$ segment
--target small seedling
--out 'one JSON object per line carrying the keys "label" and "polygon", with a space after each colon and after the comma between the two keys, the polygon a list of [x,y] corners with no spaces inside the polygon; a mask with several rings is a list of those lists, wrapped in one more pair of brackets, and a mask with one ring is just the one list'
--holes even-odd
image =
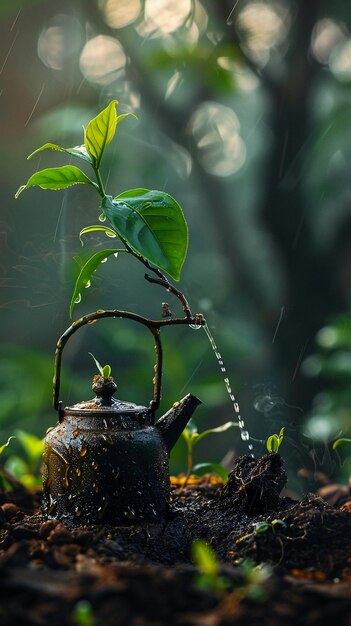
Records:
{"label": "small seedling", "polygon": [[265,521],[255,523],[254,532],[253,534],[261,534],[266,532],[270,530],[275,534],[275,529],[279,527],[282,528],[286,527],[286,525],[284,521],[279,519],[275,519],[271,522]]}
{"label": "small seedling", "polygon": [[88,352],[93,359],[100,374],[104,379],[108,379],[111,375],[111,366],[109,365],[102,366],[92,353]]}
{"label": "small seedling", "polygon": [[198,570],[195,580],[195,585],[199,588],[221,594],[225,590],[231,585],[228,579],[220,574],[220,564],[214,551],[208,543],[203,540],[199,539],[192,543],[192,556],[194,563]]}
{"label": "small seedling", "polygon": [[98,622],[94,617],[92,606],[89,601],[83,600],[79,600],[74,607],[72,615],[72,620],[75,626],[97,626]]}
{"label": "small seedling", "polygon": [[[222,433],[239,425],[234,422],[230,421],[216,428],[206,430],[199,434],[196,424],[190,420],[187,426],[182,433],[182,435],[187,447],[187,470],[184,485],[186,485],[191,474],[194,469],[193,466],[193,449],[195,445],[204,438],[211,434]],[[228,479],[228,474],[222,466],[212,463],[208,463],[195,466],[198,470],[203,470],[205,466],[208,471],[215,471],[224,481]]]}
{"label": "small seedling", "polygon": [[257,535],[263,534],[271,530],[275,534],[277,528],[285,528],[286,524],[283,520],[275,519],[271,522],[265,520],[255,523],[253,531],[241,537],[237,540],[237,544],[249,538],[253,538]]}
{"label": "small seedling", "polygon": [[42,481],[40,470],[42,457],[44,446],[44,440],[22,430],[15,430],[16,437],[22,446],[25,454],[24,458],[17,454],[11,455],[6,462],[5,469],[9,472],[27,487],[32,487],[40,485]]}
{"label": "small seedling", "polygon": [[[12,488],[10,484],[6,478],[3,474],[0,468],[0,490],[3,491],[8,491]],[[1,445],[0,448],[0,456],[4,451],[9,445],[11,440],[15,438],[14,436],[10,436],[5,444]]]}
{"label": "small seedling", "polygon": [[2,454],[4,450],[8,447],[11,440],[15,438],[14,436],[10,436],[5,444],[1,445],[0,448],[0,454]]}
{"label": "small seedling", "polygon": [[333,442],[333,449],[335,449],[339,447],[340,446],[347,444],[351,444],[351,439],[349,438],[339,438]]}
{"label": "small seedling", "polygon": [[278,434],[274,434],[269,437],[266,441],[266,447],[268,452],[271,453],[278,453],[280,447],[283,441],[285,428],[283,426]]}

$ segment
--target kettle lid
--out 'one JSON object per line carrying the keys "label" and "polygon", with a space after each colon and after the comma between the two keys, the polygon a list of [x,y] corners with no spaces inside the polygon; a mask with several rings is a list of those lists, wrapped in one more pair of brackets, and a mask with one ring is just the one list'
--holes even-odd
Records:
{"label": "kettle lid", "polygon": [[72,406],[65,407],[64,411],[65,415],[76,415],[82,416],[90,414],[97,414],[101,416],[126,415],[130,417],[136,417],[140,418],[143,414],[150,414],[150,408],[130,402],[120,400],[112,396],[118,388],[112,377],[104,378],[100,375],[96,375],[93,379],[92,389],[96,395],[93,399],[86,401],[79,402]]}

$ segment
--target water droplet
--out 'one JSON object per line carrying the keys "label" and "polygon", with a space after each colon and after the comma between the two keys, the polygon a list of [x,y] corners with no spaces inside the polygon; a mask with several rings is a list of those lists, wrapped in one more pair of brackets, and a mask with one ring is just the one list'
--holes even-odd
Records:
{"label": "water droplet", "polygon": [[105,257],[105,258],[101,260],[101,262],[102,264],[107,262],[107,257]]}
{"label": "water droplet", "polygon": [[74,299],[74,303],[77,304],[79,304],[81,302],[82,298],[81,294],[79,293],[77,297]]}
{"label": "water droplet", "polygon": [[178,401],[174,402],[172,406],[173,408],[177,408],[180,404],[180,403],[181,402]]}
{"label": "water droplet", "polygon": [[198,330],[203,327],[200,325],[194,324],[190,324],[189,327],[194,330]]}
{"label": "water droplet", "polygon": [[116,258],[118,258],[118,254],[120,253],[116,252],[112,255]]}
{"label": "water droplet", "polygon": [[87,289],[90,288],[91,284],[91,282],[92,281],[88,280],[85,285],[86,290]]}
{"label": "water droplet", "polygon": [[[245,427],[244,421],[240,414],[240,408],[239,404],[236,400],[232,390],[228,376],[224,377],[224,383],[228,394],[231,401],[238,420],[238,425],[241,431],[241,437],[243,441],[250,441],[250,436],[248,431],[244,429]],[[211,332],[206,323],[203,327],[205,331],[216,358],[220,367],[221,372],[226,375],[226,368],[225,368],[222,356],[218,350],[217,346]],[[248,446],[252,456],[253,456],[252,452],[253,448],[251,442]]]}
{"label": "water droplet", "polygon": [[156,363],[154,366],[154,370],[156,373],[158,369]]}
{"label": "water droplet", "polygon": [[124,514],[127,519],[133,520],[137,517],[136,516],[135,510],[130,507],[129,506],[125,512],[124,510]]}
{"label": "water droplet", "polygon": [[101,213],[98,218],[100,222],[104,222],[106,221],[106,217],[104,213]]}
{"label": "water droplet", "polygon": [[152,382],[155,386],[156,382],[156,378],[155,376],[152,380]]}
{"label": "water droplet", "polygon": [[84,443],[83,443],[79,451],[79,455],[82,457],[84,457],[87,453],[87,445]]}
{"label": "water droplet", "polygon": [[94,461],[92,461],[92,464],[91,464],[93,468],[94,469],[98,469],[98,463]]}
{"label": "water droplet", "polygon": [[90,320],[86,323],[91,324],[95,324],[97,320],[95,319],[91,320]]}
{"label": "water droplet", "polygon": [[[112,238],[116,238],[116,234],[111,231],[106,230],[105,232],[106,236]],[[116,254],[118,254],[117,252]]]}

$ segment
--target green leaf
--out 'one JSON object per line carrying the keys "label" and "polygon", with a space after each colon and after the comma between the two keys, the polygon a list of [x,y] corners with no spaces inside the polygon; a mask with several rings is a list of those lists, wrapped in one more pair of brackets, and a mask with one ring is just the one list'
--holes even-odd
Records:
{"label": "green leaf", "polygon": [[105,378],[109,378],[111,374],[111,366],[107,364],[103,368],[103,377]]}
{"label": "green leaf", "polygon": [[270,528],[271,530],[271,524],[268,522],[257,522],[255,525],[254,530],[255,534],[261,534],[267,532]]}
{"label": "green leaf", "polygon": [[197,443],[203,438],[210,434],[222,433],[232,428],[237,428],[238,424],[234,422],[230,421],[218,427],[210,429],[208,429],[199,434],[199,436],[196,441],[195,443]]}
{"label": "green leaf", "polygon": [[193,542],[192,547],[192,556],[196,566],[201,573],[206,574],[212,576],[216,576],[219,572],[219,565],[217,557],[210,545],[203,540],[199,539]]}
{"label": "green leaf", "polygon": [[82,268],[77,278],[73,294],[71,299],[70,306],[70,316],[71,318],[75,304],[78,304],[81,300],[81,293],[83,288],[87,288],[90,286],[90,282],[92,275],[95,271],[100,263],[102,263],[106,258],[112,254],[116,255],[123,250],[117,249],[106,249],[108,250],[103,250],[96,253],[91,257],[87,261]]}
{"label": "green leaf", "polygon": [[11,440],[15,438],[14,436],[10,436],[5,444],[1,445],[0,448],[0,454],[2,454],[2,453],[9,444]]}
{"label": "green leaf", "polygon": [[266,445],[267,451],[270,453],[277,453],[279,449],[280,444],[278,435],[274,434],[267,438]]}
{"label": "green leaf", "polygon": [[87,353],[92,357],[98,370],[99,371],[101,376],[104,376],[103,372],[103,368],[100,363],[91,352]]}
{"label": "green leaf", "polygon": [[47,143],[37,149],[28,156],[27,159],[28,160],[38,153],[44,150],[49,149],[69,154],[85,161],[91,163],[91,159],[84,145],[79,146],[72,148],[64,148],[56,144],[51,143]]}
{"label": "green leaf", "polygon": [[341,445],[347,444],[347,443],[351,444],[351,439],[347,438],[341,438],[336,440],[335,440],[332,447],[335,449],[339,447]]}
{"label": "green leaf", "polygon": [[22,445],[26,453],[29,463],[30,468],[33,472],[36,468],[36,466],[42,455],[44,447],[44,439],[38,437],[34,435],[18,429],[15,432],[18,439]]}
{"label": "green leaf", "polygon": [[65,166],[57,168],[49,168],[37,172],[30,177],[26,184],[21,186],[15,195],[16,199],[26,189],[36,186],[46,189],[56,190],[68,187],[77,184],[88,184],[95,185],[80,169],[74,166]]}
{"label": "green leaf", "polygon": [[201,476],[207,473],[215,473],[222,479],[224,483],[228,481],[228,472],[222,465],[214,463],[201,463],[193,466],[192,472],[200,476]]}
{"label": "green leaf", "polygon": [[112,226],[123,240],[138,254],[165,271],[176,280],[180,280],[180,272],[185,259],[188,243],[188,231],[186,222],[181,208],[174,198],[165,192],[145,189],[135,189],[127,191],[113,199],[108,196],[103,199],[102,204],[103,211]]}
{"label": "green leaf", "polygon": [[108,106],[89,122],[85,130],[85,147],[96,167],[98,167],[105,148],[112,140],[115,134],[117,123],[116,105],[118,104],[118,100],[112,100]]}
{"label": "green leaf", "polygon": [[104,232],[108,237],[113,238],[117,237],[117,233],[113,230],[105,226],[97,225],[92,225],[84,228],[80,231],[79,236],[80,240],[83,246],[82,235],[97,231]]}

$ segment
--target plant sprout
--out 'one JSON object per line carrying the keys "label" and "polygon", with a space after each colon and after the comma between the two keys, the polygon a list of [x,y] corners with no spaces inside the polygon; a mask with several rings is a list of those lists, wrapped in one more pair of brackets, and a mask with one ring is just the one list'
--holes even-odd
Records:
{"label": "plant sprout", "polygon": [[208,543],[200,539],[196,539],[191,546],[192,557],[195,565],[197,567],[198,573],[195,579],[196,586],[202,589],[209,590],[219,594],[229,587],[229,582],[226,577],[220,575],[220,564],[214,551]]}
{"label": "plant sprout", "polygon": [[333,449],[335,449],[342,445],[347,444],[351,444],[351,439],[349,438],[339,438],[333,442]]}
{"label": "plant sprout", "polygon": [[121,252],[128,253],[142,262],[145,267],[157,276],[153,277],[145,273],[145,279],[152,283],[159,284],[178,297],[188,318],[192,316],[185,296],[172,285],[164,275],[163,270],[178,282],[188,247],[188,228],[181,208],[174,198],[165,192],[141,188],[128,190],[113,197],[106,193],[100,169],[103,153],[114,137],[119,124],[132,113],[117,115],[116,107],[119,101],[114,100],[94,118],[88,124],[84,130],[84,144],[71,148],[65,148],[52,143],[46,143],[29,155],[29,159],[44,150],[49,149],[64,153],[78,160],[92,171],[92,179],[80,168],[70,165],[37,171],[17,190],[16,199],[25,190],[36,186],[50,190],[59,190],[78,184],[88,185],[95,190],[100,197],[99,219],[101,223],[87,226],[80,231],[80,240],[85,234],[98,231],[109,237],[118,238],[124,247],[104,249],[91,256],[85,263],[79,273],[70,303],[70,316],[72,316],[75,305],[81,302],[84,289],[90,286],[92,276],[98,266],[110,256],[117,256]]}
{"label": "plant sprout", "polygon": [[283,441],[285,428],[283,426],[278,434],[274,434],[269,437],[266,441],[266,447],[268,452],[271,453],[278,453],[280,447]]}
{"label": "plant sprout", "polygon": [[109,378],[111,375],[111,366],[109,365],[102,366],[99,362],[91,352],[89,352],[90,356],[92,357],[101,376],[105,379]]}
{"label": "plant sprout", "polygon": [[6,470],[27,487],[30,488],[41,484],[42,480],[40,472],[41,461],[44,447],[44,440],[22,430],[15,430],[16,437],[21,444],[25,454],[24,458],[18,454],[13,454],[7,460],[5,466]]}
{"label": "plant sprout", "polygon": [[187,426],[182,433],[182,435],[187,447],[187,470],[184,485],[186,485],[193,470],[212,471],[216,472],[221,477],[224,482],[228,479],[228,473],[221,465],[212,463],[203,463],[193,467],[193,449],[196,444],[204,438],[211,434],[221,433],[238,426],[235,422],[230,421],[218,427],[206,430],[199,434],[196,424],[190,420]]}
{"label": "plant sprout", "polygon": [[15,438],[14,436],[10,436],[5,444],[1,445],[0,448],[0,454],[2,454],[5,449],[9,446],[11,440]]}

